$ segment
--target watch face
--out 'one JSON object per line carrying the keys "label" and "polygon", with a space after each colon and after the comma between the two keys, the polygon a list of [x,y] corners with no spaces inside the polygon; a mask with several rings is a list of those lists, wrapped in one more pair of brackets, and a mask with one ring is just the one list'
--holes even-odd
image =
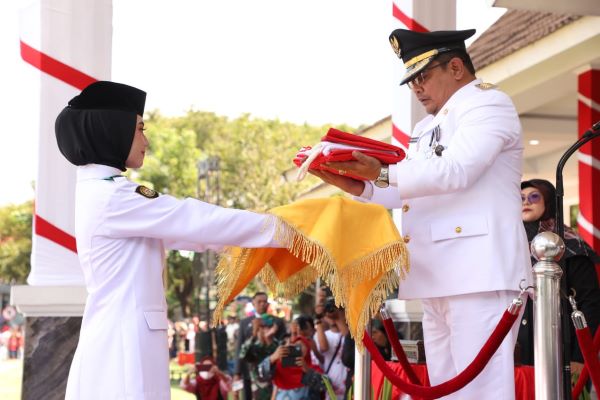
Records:
{"label": "watch face", "polygon": [[374,180],[374,185],[380,188],[385,188],[389,186],[389,183],[386,181],[380,180],[376,180],[375,182]]}

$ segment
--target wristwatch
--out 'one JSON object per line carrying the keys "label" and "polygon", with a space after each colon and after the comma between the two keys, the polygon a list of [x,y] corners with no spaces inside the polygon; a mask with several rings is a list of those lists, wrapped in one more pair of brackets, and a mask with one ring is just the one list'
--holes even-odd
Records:
{"label": "wristwatch", "polygon": [[374,185],[380,188],[387,188],[389,185],[389,166],[387,165],[382,165],[379,175],[374,182]]}

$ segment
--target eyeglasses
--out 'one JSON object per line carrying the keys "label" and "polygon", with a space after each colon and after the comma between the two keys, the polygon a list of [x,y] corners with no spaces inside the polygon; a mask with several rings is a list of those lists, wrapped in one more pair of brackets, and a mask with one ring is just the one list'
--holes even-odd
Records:
{"label": "eyeglasses", "polygon": [[542,200],[542,196],[541,193],[537,192],[533,192],[526,196],[522,194],[521,195],[522,203],[523,203],[527,200],[528,203],[533,204],[540,202]]}
{"label": "eyeglasses", "polygon": [[418,86],[420,87],[424,84],[428,77],[428,72],[435,68],[446,65],[450,60],[444,62],[442,62],[432,66],[430,66],[419,72],[411,81],[407,82],[407,86],[412,90],[414,86]]}

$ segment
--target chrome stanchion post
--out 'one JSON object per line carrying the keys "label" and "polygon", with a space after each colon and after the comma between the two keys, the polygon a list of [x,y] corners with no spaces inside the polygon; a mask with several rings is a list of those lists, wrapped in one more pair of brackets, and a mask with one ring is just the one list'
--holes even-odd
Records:
{"label": "chrome stanchion post", "polygon": [[562,368],[562,345],[560,295],[560,280],[563,272],[557,262],[561,258],[565,248],[563,240],[553,232],[544,232],[537,235],[531,242],[531,253],[538,262],[532,267],[535,279],[534,312],[534,356],[535,378],[535,399],[555,399],[560,400],[564,399]]}

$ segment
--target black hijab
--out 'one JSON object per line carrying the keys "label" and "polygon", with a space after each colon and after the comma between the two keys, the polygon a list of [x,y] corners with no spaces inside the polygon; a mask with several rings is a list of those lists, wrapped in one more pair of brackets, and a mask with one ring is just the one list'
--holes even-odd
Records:
{"label": "black hijab", "polygon": [[59,149],[68,161],[75,165],[84,165],[93,163],[106,165],[126,171],[125,163],[131,148],[136,127],[137,115],[143,116],[145,103],[146,93],[136,88],[127,85],[105,81],[98,81],[88,86],[77,96],[70,100],[68,104],[57,117],[55,124],[55,133]]}

